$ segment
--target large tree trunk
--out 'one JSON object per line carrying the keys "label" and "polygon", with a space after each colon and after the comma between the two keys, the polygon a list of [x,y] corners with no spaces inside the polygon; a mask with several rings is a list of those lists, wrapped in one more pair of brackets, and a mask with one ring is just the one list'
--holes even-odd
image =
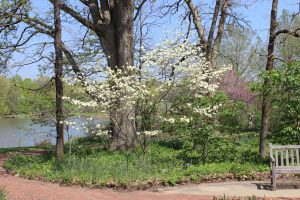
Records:
{"label": "large tree trunk", "polygon": [[56,143],[56,155],[58,159],[61,159],[64,154],[64,124],[63,103],[63,85],[62,78],[63,74],[62,63],[62,52],[61,31],[61,24],[60,15],[59,0],[56,0],[54,4],[54,20],[55,30],[54,34],[55,56],[55,72],[56,94],[56,128],[57,132]]}
{"label": "large tree trunk", "polygon": [[[103,30],[101,28],[99,32],[96,32],[101,42],[104,51],[108,59],[108,64],[110,68],[115,69],[121,69],[126,75],[127,71],[127,66],[134,66],[134,45],[133,34],[134,36],[133,28],[134,6],[134,1],[132,0],[125,1],[121,0],[115,0],[113,7],[110,7],[111,12],[110,16],[111,20],[109,24],[105,25],[107,27]],[[111,121],[111,128],[113,140],[113,148],[126,148],[134,146],[136,142],[135,116],[135,112],[134,108],[130,108],[126,107],[126,102],[118,101],[116,105],[115,104],[116,110],[111,111],[110,115]]]}
{"label": "large tree trunk", "polygon": [[[134,4],[133,0],[128,1],[118,0],[116,6],[116,12],[111,16],[114,20],[115,34],[117,39],[116,43],[116,47],[115,51],[118,55],[117,59],[118,67],[125,71],[126,71],[127,66],[134,66],[134,41],[133,37],[134,33],[133,28]],[[120,106],[121,110],[114,113],[118,116],[114,116],[116,120],[112,128],[112,135],[117,147],[130,147],[135,145],[136,141],[135,116],[135,112],[134,107],[130,108],[126,108],[126,102],[120,102]]]}
{"label": "large tree trunk", "polygon": [[[271,82],[267,76],[264,80],[263,94],[262,107],[262,121],[261,126],[260,143],[259,148],[260,154],[264,159],[266,156],[266,146],[265,141],[268,133],[269,125],[269,116],[271,92]],[[269,40],[268,47],[268,55],[266,67],[266,71],[269,72],[273,69],[274,57],[274,50],[276,35],[276,31],[277,21],[276,23],[277,16],[278,0],[273,0],[272,5],[271,13],[270,26]]]}
{"label": "large tree trunk", "polygon": [[[134,14],[134,0],[81,0],[82,3],[89,8],[91,14],[92,20],[87,19],[78,12],[66,4],[67,3],[60,2],[60,7],[62,10],[70,15],[80,23],[86,27],[94,31],[98,37],[108,62],[108,66],[112,69],[121,69],[126,75],[127,71],[127,66],[134,66],[134,60],[133,26]],[[134,108],[130,109],[126,108],[124,100],[122,101],[118,101],[114,107],[117,109],[111,111],[110,116],[112,129],[113,143],[115,148],[128,147],[134,145],[136,142],[136,134],[134,114]],[[48,0],[53,4],[56,0]]]}

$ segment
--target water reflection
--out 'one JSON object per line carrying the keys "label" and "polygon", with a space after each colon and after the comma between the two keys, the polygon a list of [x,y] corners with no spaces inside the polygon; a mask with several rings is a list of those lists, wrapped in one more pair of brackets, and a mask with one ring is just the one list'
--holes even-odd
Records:
{"label": "water reflection", "polygon": [[[42,123],[34,123],[29,119],[10,118],[8,119],[0,119],[0,148],[17,147],[21,147],[34,146],[46,142],[50,142],[53,144],[55,144],[56,129],[55,128],[54,123],[40,124]],[[65,141],[72,137],[80,137],[88,135],[86,131],[81,125],[82,123],[87,122],[87,118],[73,118],[69,121],[75,121],[77,125],[75,126],[69,126],[68,131],[65,131]],[[105,119],[102,118],[98,118],[93,120],[93,121],[98,123],[105,124]]]}

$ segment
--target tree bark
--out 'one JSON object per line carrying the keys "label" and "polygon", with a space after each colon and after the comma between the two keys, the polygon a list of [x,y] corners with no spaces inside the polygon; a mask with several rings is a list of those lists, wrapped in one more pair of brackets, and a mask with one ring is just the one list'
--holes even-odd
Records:
{"label": "tree bark", "polygon": [[207,43],[206,52],[206,59],[209,60],[210,60],[210,55],[213,41],[215,30],[215,28],[216,26],[219,13],[220,6],[221,4],[221,0],[216,0],[215,9],[214,7],[214,12],[211,25],[209,32]]}
{"label": "tree bark", "polygon": [[[108,64],[112,68],[117,67],[127,73],[127,66],[134,66],[134,45],[133,34],[134,36],[133,28],[134,6],[134,0],[125,1],[121,0],[116,0],[113,8],[111,17],[112,21],[113,31],[109,31],[108,30],[107,38],[108,42],[111,37],[111,32],[114,34],[113,41],[109,42],[107,50],[110,57],[114,57],[113,64]],[[126,148],[130,147],[135,146],[136,142],[135,114],[134,108],[126,108],[126,102],[119,101],[119,105],[116,105],[121,109],[112,114],[112,130],[113,142],[116,148]],[[110,49],[112,44],[115,44],[114,49]]]}
{"label": "tree bark", "polygon": [[[133,34],[134,36],[133,28],[134,6],[134,0],[125,1],[121,0],[116,0],[113,5],[110,6],[103,1],[102,7],[102,12],[109,8],[110,18],[110,23],[103,25],[106,27],[101,26],[95,31],[98,36],[104,51],[107,57],[109,67],[113,69],[121,69],[125,73],[127,73],[127,66],[134,66],[134,45]],[[135,113],[134,108],[126,108],[126,102],[122,101],[118,101],[116,105],[113,105],[117,108],[111,111],[110,115],[111,121],[111,128],[113,141],[112,144],[113,148],[126,148],[134,146],[136,143]]]}
{"label": "tree bark", "polygon": [[[261,157],[264,158],[266,157],[266,146],[265,141],[268,134],[269,128],[269,112],[271,104],[270,100],[271,96],[271,82],[269,78],[265,76],[263,90],[262,111],[262,120],[261,125],[262,123],[260,138],[260,142],[259,149]],[[277,16],[278,0],[273,0],[272,5],[270,23],[269,43],[268,44],[268,54],[266,66],[266,72],[269,72],[273,70],[274,58],[274,51],[276,35],[277,20]]]}
{"label": "tree bark", "polygon": [[203,46],[203,48],[206,48],[207,46],[207,41],[205,35],[204,27],[202,26],[202,22],[201,17],[198,12],[198,8],[193,4],[192,0],[185,0],[185,2],[187,5],[189,9],[192,14],[193,18],[193,22],[195,26],[198,36],[200,40],[200,44],[204,45]]}
{"label": "tree bark", "polygon": [[[126,75],[127,71],[127,66],[134,66],[134,60],[133,22],[134,16],[134,0],[100,0],[100,6],[97,0],[81,0],[81,2],[89,8],[92,17],[92,21],[88,20],[63,2],[60,3],[60,8],[65,12],[70,15],[80,23],[95,32],[98,37],[108,62],[108,66],[112,69],[121,69]],[[122,101],[118,101],[116,105],[115,104],[116,109],[111,111],[110,115],[111,123],[111,128],[113,140],[113,146],[119,148],[131,146],[136,143],[136,136],[135,121],[134,117],[135,113],[134,109],[127,109],[125,106],[126,102]],[[53,4],[55,0],[48,0]]]}
{"label": "tree bark", "polygon": [[61,24],[60,15],[59,0],[55,0],[54,7],[54,24],[55,28],[54,35],[55,57],[55,72],[56,94],[56,129],[57,133],[56,140],[56,153],[57,159],[62,159],[62,158],[64,154],[64,123],[63,102],[63,83],[62,78],[63,74],[62,61],[62,52],[61,31]]}
{"label": "tree bark", "polygon": [[224,0],[222,7],[219,21],[217,34],[215,39],[214,41],[213,48],[210,52],[211,64],[214,69],[216,67],[215,64],[216,59],[219,52],[219,47],[223,36],[224,30],[225,21],[227,17],[227,12],[229,5],[229,0]]}

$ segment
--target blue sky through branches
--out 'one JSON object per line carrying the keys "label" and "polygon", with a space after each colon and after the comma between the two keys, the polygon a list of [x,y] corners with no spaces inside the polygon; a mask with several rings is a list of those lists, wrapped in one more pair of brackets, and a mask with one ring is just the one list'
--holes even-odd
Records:
{"label": "blue sky through branches", "polygon": [[[267,41],[269,23],[270,19],[269,17],[270,13],[271,6],[272,0],[241,0],[250,6],[244,7],[240,7],[236,8],[236,12],[241,14],[238,16],[242,17],[249,22],[249,24],[258,36],[265,42]],[[152,37],[153,45],[154,46],[159,43],[166,32],[173,33],[181,28],[181,22],[179,14],[178,16],[169,17],[165,19],[163,23],[158,26],[154,27],[149,36]],[[17,74],[25,78],[35,78],[39,75],[38,64],[33,64],[25,67],[19,68],[15,68],[11,71],[10,76]],[[299,12],[299,4],[300,0],[279,0],[279,9],[278,16],[280,16],[283,9],[285,9],[292,13],[296,13]],[[33,9],[37,11],[41,16],[48,12],[50,7],[53,5],[46,0],[33,0]],[[69,40],[71,42],[71,37],[77,36],[81,38],[81,35],[76,33],[80,29],[73,29],[69,28],[65,25],[63,29],[63,40],[67,45]],[[204,9],[209,7],[204,7],[211,4],[210,0],[200,1]],[[25,55],[16,55],[14,59],[17,60],[23,60]],[[39,36],[42,38],[35,38],[34,42],[45,40],[45,37]],[[51,47],[47,52],[52,52]],[[48,74],[46,75],[51,75],[51,70]],[[49,42],[52,41],[48,37]],[[85,32],[83,30],[79,32]]]}

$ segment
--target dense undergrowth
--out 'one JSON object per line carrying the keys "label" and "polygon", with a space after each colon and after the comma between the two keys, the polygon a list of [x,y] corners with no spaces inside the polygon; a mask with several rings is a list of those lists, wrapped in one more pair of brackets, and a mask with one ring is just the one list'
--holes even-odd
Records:
{"label": "dense undergrowth", "polygon": [[5,189],[4,188],[0,188],[0,200],[7,200],[7,193]]}
{"label": "dense undergrowth", "polygon": [[129,151],[113,151],[103,148],[101,139],[90,138],[88,139],[79,139],[72,145],[72,149],[66,149],[67,153],[62,161],[57,161],[52,153],[41,155],[30,156],[26,155],[17,155],[5,162],[5,167],[15,173],[30,178],[69,184],[77,184],[98,187],[112,187],[142,189],[159,185],[172,185],[190,182],[196,183],[205,181],[238,180],[245,180],[265,178],[268,174],[269,168],[267,162],[260,160],[257,154],[258,138],[253,138],[257,136],[253,133],[223,138],[219,137],[212,140],[208,152],[206,163],[188,163],[182,159],[180,145],[175,139],[157,139],[153,140],[149,147],[146,157],[139,148]]}

